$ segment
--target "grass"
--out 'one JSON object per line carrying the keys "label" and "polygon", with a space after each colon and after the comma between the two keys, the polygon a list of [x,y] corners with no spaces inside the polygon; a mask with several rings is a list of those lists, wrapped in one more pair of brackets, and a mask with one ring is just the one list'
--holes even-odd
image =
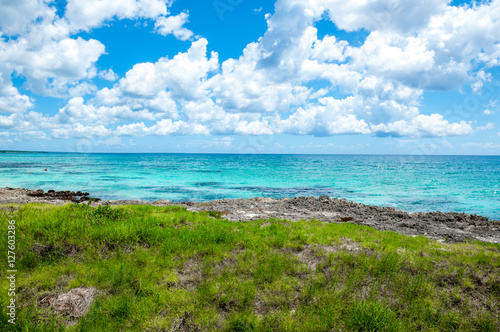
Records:
{"label": "grass", "polygon": [[[423,237],[409,237],[349,223],[327,224],[317,221],[267,220],[235,223],[221,218],[220,212],[193,213],[179,207],[127,206],[94,208],[86,205],[71,204],[59,207],[41,204],[3,205],[0,215],[2,252],[7,252],[7,220],[15,219],[17,232],[17,324],[12,326],[6,313],[8,287],[5,267],[1,270],[0,293],[1,304],[0,331],[261,331],[500,331],[500,245],[476,242],[457,244],[440,243]],[[79,319],[58,315],[50,308],[43,308],[39,302],[44,295],[64,293],[76,287],[95,287],[99,291],[87,315]]]}

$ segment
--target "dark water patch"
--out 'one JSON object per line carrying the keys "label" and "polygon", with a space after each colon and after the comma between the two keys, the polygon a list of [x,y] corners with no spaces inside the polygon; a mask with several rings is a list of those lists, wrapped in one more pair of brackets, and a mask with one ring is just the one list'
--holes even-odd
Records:
{"label": "dark water patch", "polygon": [[32,168],[43,167],[44,164],[31,163],[19,162],[0,162],[0,168]]}
{"label": "dark water patch", "polygon": [[222,170],[209,170],[197,169],[193,169],[195,170],[190,170],[190,171],[198,173],[220,173],[224,171]]}
{"label": "dark water patch", "polygon": [[108,182],[119,182],[120,179],[114,178],[99,178],[99,181]]}
{"label": "dark water patch", "polygon": [[428,206],[437,205],[448,205],[459,204],[461,202],[449,196],[446,197],[444,196],[434,197],[419,197],[415,198],[411,197],[407,197],[403,198],[399,197],[394,197],[390,202],[396,204],[421,205],[419,206],[426,205],[430,205]]}
{"label": "dark water patch", "polygon": [[97,179],[99,180],[108,181],[116,181],[133,180],[144,179],[144,177],[140,176],[101,176]]}
{"label": "dark water patch", "polygon": [[37,181],[39,182],[35,182],[28,184],[30,185],[22,185],[22,188],[31,189],[39,189],[48,190],[52,189],[63,190],[67,190],[66,186],[64,185],[63,181]]}
{"label": "dark water patch", "polygon": [[293,197],[302,196],[320,196],[324,195],[331,196],[337,196],[341,194],[339,191],[333,188],[320,186],[310,187],[290,187],[280,188],[276,187],[256,186],[243,186],[239,187],[232,187],[228,189],[245,192],[277,198]]}
{"label": "dark water patch", "polygon": [[304,196],[316,196],[314,197],[324,196],[344,198],[352,199],[369,198],[373,196],[378,196],[347,189],[342,189],[323,186],[301,187],[278,188],[274,187],[256,186],[243,186],[241,187],[234,187],[228,188],[234,191],[241,191],[252,194],[254,196],[264,196],[278,199],[279,198],[290,198]]}
{"label": "dark water patch", "polygon": [[219,195],[207,192],[203,193],[197,192],[196,196],[188,195],[183,195],[181,199],[175,199],[171,201],[174,202],[180,202],[184,201],[189,202],[201,202],[217,200],[218,200],[226,198],[228,197],[224,195]]}
{"label": "dark water patch", "polygon": [[107,171],[103,170],[104,171],[90,170],[89,171],[85,171],[84,174],[108,174],[111,172]]}
{"label": "dark water patch", "polygon": [[162,194],[180,194],[184,196],[195,194],[199,192],[200,191],[190,189],[189,187],[179,186],[141,186],[143,187],[138,187],[138,189],[146,190],[152,192]]}
{"label": "dark water patch", "polygon": [[220,182],[195,182],[189,184],[196,187],[207,187],[220,188],[224,186],[224,183]]}
{"label": "dark water patch", "polygon": [[[174,202],[188,201],[192,202],[199,201],[207,201],[228,198],[229,195],[220,193],[215,193],[211,190],[195,189],[193,187],[175,186],[144,186],[139,188],[139,189],[147,191],[153,193],[155,199],[162,199],[166,198],[171,200]],[[173,195],[176,198],[172,198]]]}
{"label": "dark water patch", "polygon": [[464,212],[469,211],[470,214],[470,209],[463,204],[459,201],[451,197],[447,196],[440,196],[438,197],[415,197],[417,198],[409,197],[395,197],[391,199],[388,203],[390,205],[411,212],[428,212],[432,211],[451,212]]}
{"label": "dark water patch", "polygon": [[166,165],[136,165],[139,166],[141,167],[139,168],[155,169],[172,170],[180,170],[181,168],[180,166]]}

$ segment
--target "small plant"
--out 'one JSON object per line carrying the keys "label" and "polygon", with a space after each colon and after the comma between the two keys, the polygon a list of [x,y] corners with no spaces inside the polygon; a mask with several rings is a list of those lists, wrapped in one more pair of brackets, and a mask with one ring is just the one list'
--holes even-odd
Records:
{"label": "small plant", "polygon": [[399,325],[397,319],[396,314],[385,305],[379,302],[365,301],[356,301],[352,307],[351,312],[347,318],[346,325],[350,330],[363,332],[380,331],[399,331]]}
{"label": "small plant", "polygon": [[233,315],[229,318],[227,331],[234,332],[246,332],[257,331],[257,325],[254,317],[249,316],[251,315],[245,314],[237,314]]}
{"label": "small plant", "polygon": [[221,219],[222,217],[222,213],[219,211],[207,211],[207,214],[212,217],[217,219]]}
{"label": "small plant", "polygon": [[95,208],[94,207],[93,212],[92,214],[94,218],[114,221],[118,220],[120,216],[119,212],[117,210],[113,209],[108,205],[102,205]]}

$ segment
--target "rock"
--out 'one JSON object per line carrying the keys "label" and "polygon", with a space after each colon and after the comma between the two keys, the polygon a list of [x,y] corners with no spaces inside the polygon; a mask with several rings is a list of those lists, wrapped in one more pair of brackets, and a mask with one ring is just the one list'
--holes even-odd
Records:
{"label": "rock", "polygon": [[68,191],[56,191],[51,189],[46,194],[43,190],[39,189],[40,190],[31,190],[27,192],[27,195],[31,197],[36,197],[53,200],[72,201],[70,202],[78,203],[92,199],[95,201],[101,201],[97,198],[90,198],[88,192],[84,193],[80,191],[75,192],[67,190]]}
{"label": "rock", "polygon": [[[295,221],[303,219],[307,220],[314,219],[326,222],[342,221],[353,222],[373,227],[379,230],[386,230],[409,235],[423,235],[435,239],[446,239],[451,242],[464,241],[474,239],[491,242],[500,243],[500,221],[492,220],[482,216],[457,213],[430,212],[408,213],[391,207],[371,206],[337,198],[329,199],[327,195],[319,198],[309,197],[302,197],[278,199],[264,198],[238,199],[233,200],[224,199],[201,203],[193,202],[177,202],[173,203],[167,200],[158,200],[154,202],[135,200],[103,201],[97,205],[139,204],[163,206],[168,205],[181,205],[192,211],[218,211],[222,213],[224,218],[234,221],[242,221],[274,218]],[[88,193],[74,192],[46,192],[39,190],[14,189],[0,188],[0,203],[17,203],[40,202],[46,199],[48,203],[61,204],[69,200],[76,202],[85,202],[91,199]],[[95,202],[101,200],[92,198]]]}
{"label": "rock", "polygon": [[160,200],[153,201],[152,203],[155,205],[167,205],[171,203],[171,201],[169,200],[164,199],[160,199]]}

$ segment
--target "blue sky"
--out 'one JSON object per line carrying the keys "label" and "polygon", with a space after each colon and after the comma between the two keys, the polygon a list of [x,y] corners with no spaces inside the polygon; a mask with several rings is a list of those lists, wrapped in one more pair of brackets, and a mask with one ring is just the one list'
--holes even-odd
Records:
{"label": "blue sky", "polygon": [[289,0],[265,1],[231,0],[189,1],[141,0],[115,1],[107,0],[71,1],[25,0],[0,2],[0,149],[75,152],[153,152],[450,154],[500,154],[500,1],[394,0],[353,1],[327,0]]}

